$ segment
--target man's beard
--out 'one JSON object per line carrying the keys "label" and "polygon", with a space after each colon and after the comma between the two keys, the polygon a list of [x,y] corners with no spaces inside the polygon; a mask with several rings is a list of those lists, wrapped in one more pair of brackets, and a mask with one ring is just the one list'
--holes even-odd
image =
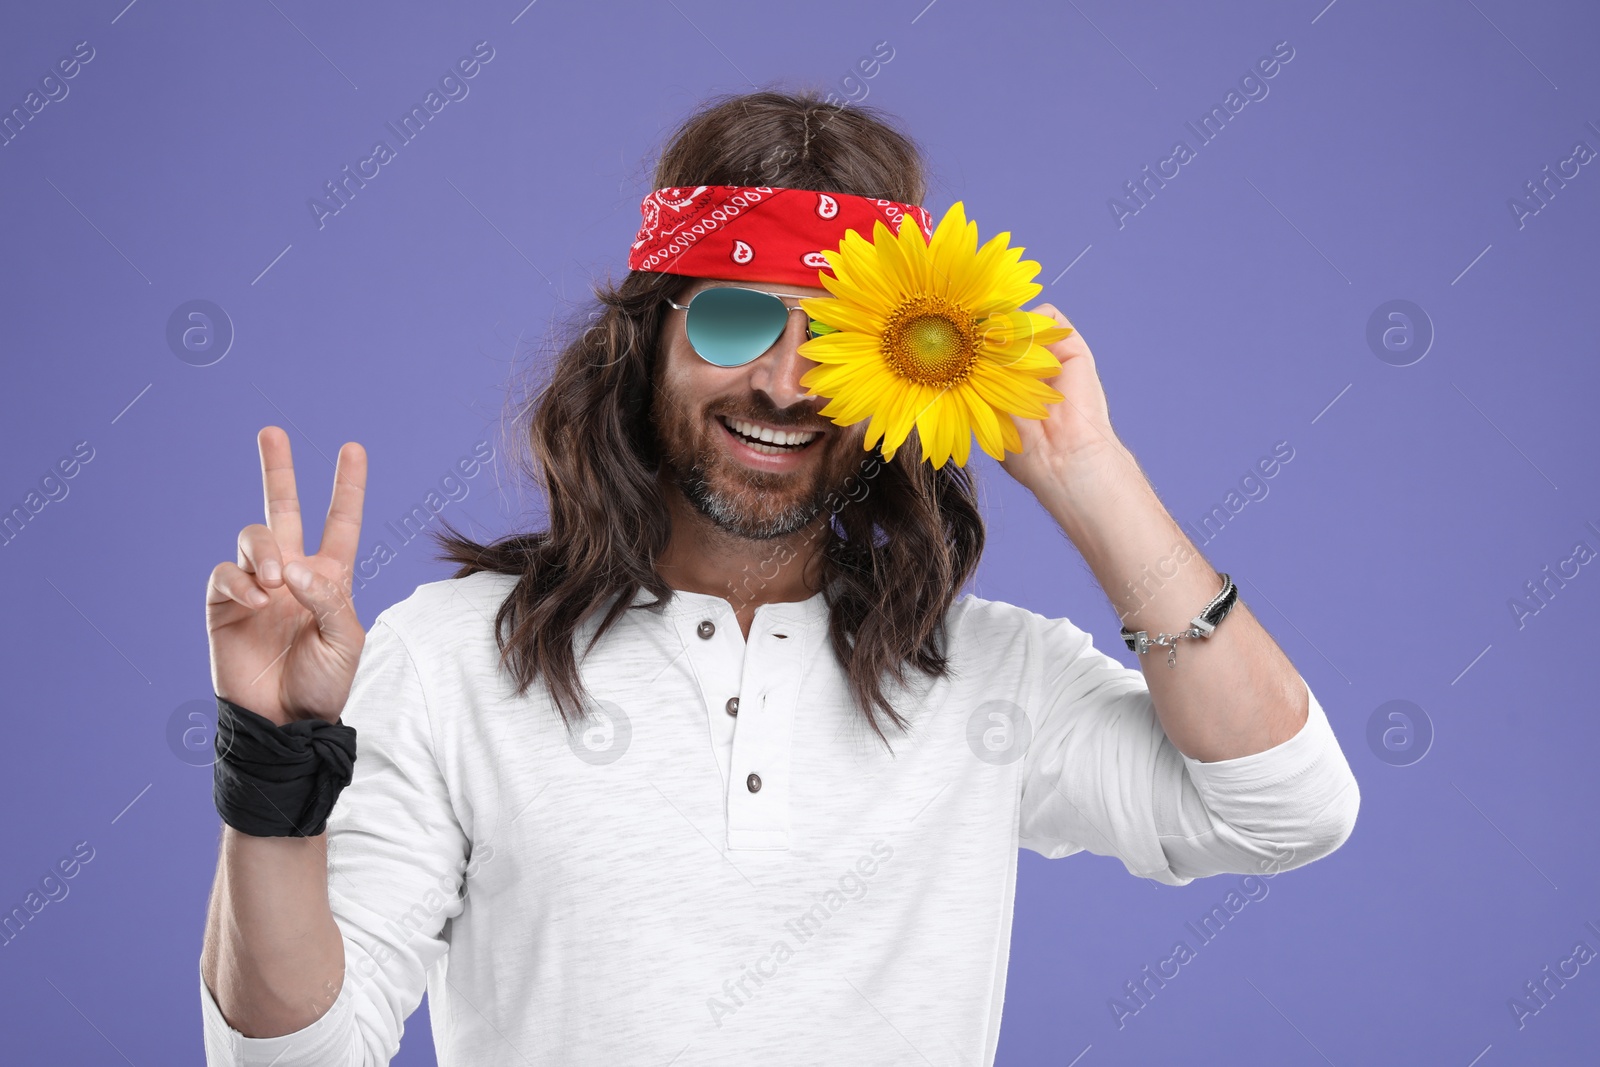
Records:
{"label": "man's beard", "polygon": [[[838,470],[842,459],[828,454],[808,458],[800,467],[788,472],[763,471],[746,467],[734,459],[724,444],[707,434],[726,435],[718,418],[704,415],[699,423],[692,422],[684,407],[657,389],[652,417],[661,451],[662,471],[667,481],[676,486],[692,506],[720,529],[737,537],[759,541],[789,536],[804,530],[826,507],[830,496],[842,486],[852,470]],[[769,408],[760,412],[736,414],[761,422],[784,426],[786,421]],[[815,449],[837,448],[836,433],[828,433],[808,447]]]}

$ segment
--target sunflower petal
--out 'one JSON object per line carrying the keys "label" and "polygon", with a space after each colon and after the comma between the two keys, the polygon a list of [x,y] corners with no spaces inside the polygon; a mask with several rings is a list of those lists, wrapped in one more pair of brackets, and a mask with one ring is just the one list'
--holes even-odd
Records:
{"label": "sunflower petal", "polygon": [[886,458],[892,458],[893,452],[908,438],[918,410],[920,386],[908,385],[908,387],[895,392],[874,416],[868,430],[869,439],[881,433]]}
{"label": "sunflower petal", "polygon": [[1000,414],[999,421],[1003,447],[1011,452],[1021,453],[1023,449],[1019,432],[1015,424],[1013,417],[1008,414]]}
{"label": "sunflower petal", "polygon": [[939,222],[929,243],[929,258],[933,291],[948,296],[959,264],[970,257],[972,244],[976,236],[976,226],[966,220],[963,203],[957,200]]}
{"label": "sunflower petal", "polygon": [[902,222],[897,238],[898,247],[908,267],[912,272],[912,286],[917,291],[936,291],[931,269],[930,256],[919,226],[908,216],[902,216]]}
{"label": "sunflower petal", "polygon": [[[872,244],[854,230],[847,230],[839,252],[825,255],[834,266],[834,276],[867,297],[866,306],[881,308],[891,306],[904,298],[905,291],[883,275],[878,263],[877,253]],[[826,283],[827,275],[822,275],[824,287],[834,290]]]}
{"label": "sunflower petal", "polygon": [[979,314],[1002,312],[1019,307],[1037,297],[1042,291],[1042,286],[1030,280],[1038,273],[1040,266],[1036,261],[1016,262],[1022,251],[1019,247],[1005,250],[995,269],[995,280],[975,307],[975,312]]}
{"label": "sunflower petal", "polygon": [[970,263],[961,273],[960,284],[952,286],[949,298],[970,308],[979,303],[982,298],[994,285],[994,273],[999,264],[1009,233],[1001,233],[992,238],[978,249]]}
{"label": "sunflower petal", "polygon": [[[881,306],[885,301],[868,287],[860,285],[853,273],[847,277],[823,274],[821,278],[825,286],[837,300],[863,309],[870,310]],[[811,314],[812,302],[827,301],[827,297],[804,297],[799,302],[799,306]]]}
{"label": "sunflower petal", "polygon": [[996,370],[980,364],[969,378],[969,385],[994,406],[1012,413],[1042,418],[1047,414],[1046,405],[1065,398],[1053,388],[1035,379],[1010,373],[1002,369]]}
{"label": "sunflower petal", "polygon": [[834,364],[864,362],[881,363],[881,350],[879,340],[870,334],[846,330],[833,330],[801,343],[796,350],[799,354],[815,362]]}
{"label": "sunflower petal", "polygon": [[874,225],[874,248],[878,257],[876,267],[886,287],[892,291],[900,293],[912,293],[925,290],[925,285],[919,284],[915,266],[909,262],[900,242],[881,220],[875,220]]}
{"label": "sunflower petal", "polygon": [[863,307],[844,300],[829,298],[804,298],[802,306],[808,315],[840,331],[855,331],[859,333],[876,336],[883,331],[885,324],[883,317],[868,306]]}
{"label": "sunflower petal", "polygon": [[803,385],[817,393],[832,398],[820,413],[841,425],[853,425],[881,408],[883,399],[899,387],[892,377],[881,373],[874,375],[870,372],[850,378],[830,379],[826,382],[810,382],[811,371],[801,379]]}
{"label": "sunflower petal", "polygon": [[946,441],[945,424],[940,418],[943,408],[943,396],[936,396],[921,406],[915,413],[916,427],[926,455],[932,460],[935,467],[941,467],[950,454]]}
{"label": "sunflower petal", "polygon": [[[911,383],[905,394],[903,403],[891,428],[890,434],[900,440],[905,440],[923,417],[929,406],[936,399],[937,390],[919,383]],[[924,449],[928,448],[928,438],[923,434],[922,439]]]}
{"label": "sunflower petal", "polygon": [[977,408],[972,403],[973,398],[964,386],[956,386],[950,390],[949,398],[950,416],[946,422],[950,436],[951,457],[958,466],[965,466],[970,457],[972,440],[975,432],[981,433]]}
{"label": "sunflower petal", "polygon": [[997,460],[1004,459],[1001,450],[1001,433],[995,409],[984,400],[980,394],[969,386],[963,386],[957,393],[969,414],[969,419],[980,447],[989,455]]}
{"label": "sunflower petal", "polygon": [[1076,331],[1071,327],[1052,325],[1038,330],[1033,337],[1034,344],[1042,346],[1049,345],[1072,336]]}

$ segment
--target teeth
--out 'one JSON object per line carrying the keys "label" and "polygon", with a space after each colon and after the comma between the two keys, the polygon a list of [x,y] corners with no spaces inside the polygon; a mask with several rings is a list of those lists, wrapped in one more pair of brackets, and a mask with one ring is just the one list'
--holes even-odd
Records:
{"label": "teeth", "polygon": [[779,446],[792,446],[807,443],[818,435],[813,432],[801,432],[777,431],[742,420],[729,418],[727,422],[730,427],[740,434]]}

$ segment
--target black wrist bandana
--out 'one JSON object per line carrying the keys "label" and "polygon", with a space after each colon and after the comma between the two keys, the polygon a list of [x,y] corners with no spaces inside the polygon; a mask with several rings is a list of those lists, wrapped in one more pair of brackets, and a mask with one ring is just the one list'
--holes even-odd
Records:
{"label": "black wrist bandana", "polygon": [[218,719],[215,739],[214,802],[224,822],[246,835],[262,837],[307,837],[321,834],[340,791],[352,781],[357,731],[351,726],[316,718],[294,721],[283,726],[217,695]]}

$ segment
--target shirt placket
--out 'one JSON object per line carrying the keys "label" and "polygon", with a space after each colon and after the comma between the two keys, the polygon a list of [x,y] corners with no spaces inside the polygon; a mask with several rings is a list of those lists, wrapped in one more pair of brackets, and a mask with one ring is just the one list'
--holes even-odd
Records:
{"label": "shirt placket", "polygon": [[790,846],[791,745],[806,664],[816,650],[818,628],[775,604],[757,607],[748,641],[743,638],[731,608],[723,602],[683,614],[677,621],[705,706],[712,745],[724,784],[726,841],[729,850],[787,850]]}
{"label": "shirt placket", "polygon": [[797,707],[807,632],[797,621],[758,608],[744,658],[740,689],[741,701],[730,762],[727,804],[727,843],[730,850],[785,850],[789,848],[792,728]]}
{"label": "shirt placket", "polygon": [[730,778],[730,757],[740,705],[741,664],[746,653],[736,620],[726,607],[719,605],[702,611],[683,614],[677,620],[680,636],[697,682],[706,712],[710,742],[725,788]]}

